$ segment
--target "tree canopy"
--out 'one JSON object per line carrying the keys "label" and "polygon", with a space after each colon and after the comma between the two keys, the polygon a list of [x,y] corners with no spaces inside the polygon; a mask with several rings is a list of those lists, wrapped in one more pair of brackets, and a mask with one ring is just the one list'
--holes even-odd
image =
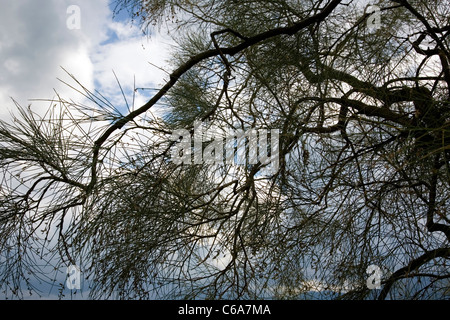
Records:
{"label": "tree canopy", "polygon": [[[117,10],[126,10],[147,31],[167,30],[177,42],[166,81],[144,105],[132,107],[125,115],[98,93],[90,91],[75,80],[77,88],[92,103],[83,105],[60,97],[42,118],[20,105],[13,123],[0,122],[0,167],[3,175],[0,196],[0,285],[7,294],[21,295],[21,282],[41,273],[35,257],[66,265],[80,265],[92,282],[90,291],[93,298],[141,298],[348,299],[441,299],[449,296],[450,220],[450,8],[448,0],[382,0],[373,3],[351,0],[271,0],[259,1],[117,0]],[[200,126],[205,135],[200,142],[200,153],[210,149],[217,136],[226,137],[228,130],[257,130],[259,138],[275,137],[273,129],[279,130],[279,140],[261,145],[279,159],[274,171],[266,161],[249,161],[249,150],[241,163],[176,163],[173,159],[181,142],[171,134],[180,128],[193,135]],[[377,265],[381,279],[380,290],[368,286],[368,266]],[[244,150],[251,143],[244,138]],[[156,109],[165,114],[157,118]]]}

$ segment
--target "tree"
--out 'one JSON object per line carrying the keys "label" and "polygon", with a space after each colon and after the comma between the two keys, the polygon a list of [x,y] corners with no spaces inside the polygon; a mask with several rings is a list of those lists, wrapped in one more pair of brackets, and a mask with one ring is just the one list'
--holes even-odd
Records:
{"label": "tree", "polygon": [[[164,85],[147,103],[123,115],[99,94],[94,94],[79,84],[84,95],[93,102],[89,107],[60,98],[43,119],[23,107],[14,124],[0,123],[2,186],[0,208],[2,288],[17,293],[21,279],[28,278],[27,272],[36,273],[33,256],[60,257],[62,264],[84,263],[86,272],[92,280],[92,297],[187,298],[254,298],[431,299],[448,297],[450,248],[449,177],[450,74],[449,25],[450,8],[447,1],[383,0],[368,8],[363,1],[327,1],[291,0],[253,1],[118,0],[117,10],[126,9],[145,29],[168,26],[180,45],[173,59],[174,68]],[[187,147],[180,155],[180,137],[171,134],[180,128],[193,135],[199,127],[209,134],[193,152],[206,152],[218,136],[227,136],[227,129],[258,130],[260,139],[264,130],[280,129],[278,147],[270,152],[280,161],[273,171],[265,161],[249,161],[251,139],[243,137],[248,155],[242,163],[174,163],[173,156],[191,156]],[[373,291],[368,282],[380,275],[381,289]],[[165,109],[164,119],[154,117],[152,110],[157,107]],[[261,150],[273,147],[275,140],[263,145],[262,139],[256,141]],[[373,264],[380,273],[366,273]]]}

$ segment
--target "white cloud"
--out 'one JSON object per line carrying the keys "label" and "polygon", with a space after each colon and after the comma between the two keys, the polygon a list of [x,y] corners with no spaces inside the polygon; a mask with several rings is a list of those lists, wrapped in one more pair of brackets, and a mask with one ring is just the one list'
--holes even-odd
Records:
{"label": "white cloud", "polygon": [[[159,36],[148,39],[142,37],[140,31],[135,28],[134,33],[129,32],[128,28],[122,24],[118,23],[111,24],[119,39],[117,42],[109,43],[99,47],[98,51],[93,54],[92,58],[95,68],[95,79],[101,88],[101,92],[105,93],[109,96],[117,98],[115,103],[121,103],[123,100],[120,95],[119,87],[112,71],[117,75],[122,87],[126,92],[131,93],[136,80],[136,88],[160,87],[166,74],[162,69],[166,67],[166,54],[169,46],[168,41]],[[140,101],[141,104],[146,101]]]}
{"label": "white cloud", "polygon": [[[3,31],[0,35],[0,57],[3,62],[0,66],[0,94],[1,114],[2,118],[9,109],[14,109],[14,104],[10,101],[11,96],[22,105],[28,105],[28,99],[42,98],[46,99],[54,97],[53,88],[62,89],[61,83],[56,79],[64,74],[59,66],[64,66],[69,69],[78,66],[77,72],[82,80],[87,80],[92,77],[92,70],[86,49],[86,43],[77,31],[82,34],[82,30],[69,30],[66,26],[67,15],[66,10],[68,1],[50,0],[41,1],[23,0],[10,1],[0,0],[1,11],[0,16],[0,27]],[[83,67],[78,68],[82,61]],[[98,3],[107,1],[93,1]]]}
{"label": "white cloud", "polygon": [[[136,76],[136,86],[141,87],[158,86],[163,80],[164,72],[151,66],[148,62],[164,67],[167,52],[164,43],[169,41],[158,36],[148,39],[135,27],[126,22],[113,21],[113,16],[107,0],[14,0],[0,0],[0,86],[0,118],[8,119],[8,110],[14,111],[15,106],[10,98],[14,98],[22,107],[32,103],[34,110],[41,113],[48,107],[48,103],[29,101],[29,99],[51,99],[55,97],[54,89],[67,99],[79,100],[75,92],[60,82],[57,78],[73,83],[70,78],[61,68],[62,67],[75,76],[83,85],[92,90],[94,87],[113,101],[118,102],[121,95],[112,70],[115,71],[124,89],[131,90]],[[80,9],[80,29],[70,30],[66,24],[71,15],[66,9],[71,5],[77,5]],[[137,103],[144,103],[148,96],[139,95]]]}
{"label": "white cloud", "polygon": [[[132,93],[135,78],[137,87],[159,87],[163,81],[165,72],[153,66],[149,62],[162,68],[166,68],[167,50],[171,42],[160,35],[155,35],[149,39],[137,28],[126,22],[113,21],[111,9],[108,5],[109,0],[0,0],[0,119],[9,121],[9,110],[14,112],[16,107],[11,98],[15,99],[20,105],[25,106],[31,103],[33,111],[43,114],[49,106],[49,102],[31,101],[29,99],[54,99],[56,90],[64,99],[84,103],[79,94],[58,80],[58,78],[73,85],[74,83],[61,67],[74,76],[79,82],[92,91],[95,88],[113,102],[122,103],[121,93],[112,71],[113,69],[127,94]],[[80,29],[69,30],[66,22],[70,16],[66,9],[71,5],[77,5],[80,9]],[[154,91],[139,91],[136,96],[136,106],[143,105]]]}

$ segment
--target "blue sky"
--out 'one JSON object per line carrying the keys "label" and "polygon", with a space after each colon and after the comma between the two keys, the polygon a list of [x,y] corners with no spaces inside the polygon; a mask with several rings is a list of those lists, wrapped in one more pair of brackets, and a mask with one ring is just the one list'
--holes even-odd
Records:
{"label": "blue sky", "polygon": [[[118,86],[116,75],[127,96],[128,101],[132,100],[133,86],[144,88],[158,88],[164,81],[167,74],[160,69],[170,70],[167,63],[170,47],[173,43],[166,34],[154,34],[150,37],[145,36],[137,26],[130,23],[126,11],[123,11],[113,19],[114,0],[0,0],[0,119],[10,121],[10,112],[15,112],[16,106],[12,99],[24,107],[30,104],[33,111],[43,115],[49,106],[49,101],[37,101],[33,99],[54,99],[57,93],[65,99],[81,103],[85,103],[80,95],[59,80],[75,85],[71,78],[62,68],[66,70],[91,91],[98,90],[123,112],[127,113],[123,100],[122,94]],[[59,290],[58,282],[65,283],[65,270],[64,266],[56,276],[58,281],[55,286],[36,279],[30,279],[33,285],[42,291],[42,297],[34,295],[30,298],[56,299]],[[80,29],[71,29],[67,28],[67,20],[72,16],[66,12],[70,5],[79,6]],[[135,99],[136,108],[145,103],[153,91],[137,91]],[[85,285],[75,297],[87,298],[88,290],[87,283],[81,282]],[[72,298],[73,292],[65,289],[66,298]],[[0,299],[4,298],[0,292]]]}
{"label": "blue sky", "polygon": [[[72,74],[89,89],[97,89],[114,103],[119,105],[123,102],[114,72],[127,93],[131,94],[135,80],[137,87],[159,87],[164,80],[165,73],[152,65],[168,70],[166,62],[171,41],[163,34],[154,34],[147,38],[137,26],[131,24],[125,9],[113,19],[114,3],[110,0],[0,0],[0,116],[3,120],[8,118],[9,111],[14,111],[15,105],[10,98],[14,98],[22,107],[32,103],[32,108],[37,112],[44,112],[49,104],[33,101],[29,99],[51,99],[55,97],[54,89],[65,98],[77,100],[75,92],[63,84],[58,79],[70,82],[70,77],[63,71],[62,67]],[[66,10],[71,4],[80,7],[80,29],[68,30],[66,21],[72,16]],[[136,96],[136,104],[144,104],[148,99],[150,93],[143,91]]]}

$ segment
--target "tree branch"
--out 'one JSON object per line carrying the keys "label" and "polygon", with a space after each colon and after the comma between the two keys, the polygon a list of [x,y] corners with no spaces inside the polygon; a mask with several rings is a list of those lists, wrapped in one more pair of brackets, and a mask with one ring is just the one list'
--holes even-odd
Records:
{"label": "tree branch", "polygon": [[88,191],[91,191],[96,183],[97,169],[97,165],[100,148],[113,132],[121,128],[127,123],[148,110],[153,106],[173,87],[181,76],[202,61],[221,54],[234,55],[252,46],[274,37],[282,35],[293,35],[309,25],[323,21],[340,3],[343,0],[333,0],[319,13],[303,20],[290,26],[286,27],[275,28],[246,39],[238,45],[228,48],[218,48],[205,51],[192,57],[170,74],[170,80],[145,104],[141,107],[130,113],[113,124],[95,141],[93,149],[93,160],[91,168],[91,181],[88,187]]}
{"label": "tree branch", "polygon": [[411,272],[416,270],[423,265],[432,260],[441,257],[450,257],[450,248],[439,248],[431,251],[427,251],[423,254],[417,258],[413,260],[406,266],[398,270],[392,274],[386,282],[378,297],[378,300],[382,300],[386,299],[387,295],[395,282],[400,279],[405,278],[403,277],[408,276]]}

